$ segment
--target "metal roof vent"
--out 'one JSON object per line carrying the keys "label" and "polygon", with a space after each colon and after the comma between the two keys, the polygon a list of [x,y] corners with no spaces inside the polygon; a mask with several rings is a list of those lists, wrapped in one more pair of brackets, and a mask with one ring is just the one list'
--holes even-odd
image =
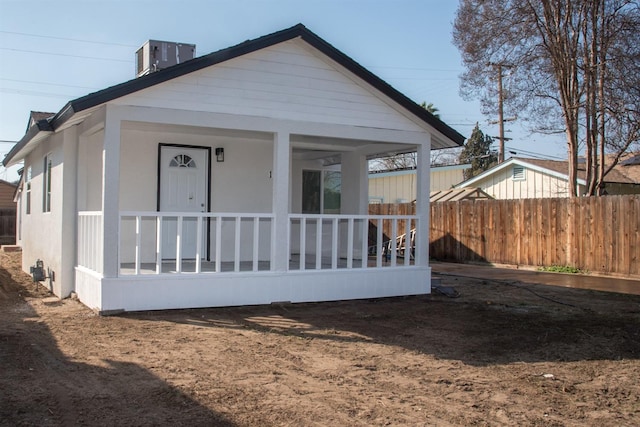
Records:
{"label": "metal roof vent", "polygon": [[189,44],[161,41],[153,40],[149,40],[140,47],[136,53],[136,77],[140,77],[187,61],[195,57],[196,47],[194,44]]}

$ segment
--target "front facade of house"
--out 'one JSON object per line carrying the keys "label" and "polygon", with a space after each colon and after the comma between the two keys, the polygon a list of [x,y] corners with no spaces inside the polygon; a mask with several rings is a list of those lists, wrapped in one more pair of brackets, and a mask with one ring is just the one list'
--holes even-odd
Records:
{"label": "front facade of house", "polygon": [[[428,264],[428,199],[419,200],[417,215],[402,217],[371,217],[367,215],[368,199],[367,160],[391,151],[413,149],[418,151],[417,188],[429,188],[429,150],[462,144],[463,137],[433,117],[301,25],[296,26],[73,100],[53,117],[33,125],[4,161],[6,165],[25,160],[21,187],[23,267],[26,271],[40,258],[47,268],[53,293],[63,298],[74,291],[84,304],[101,312],[334,300],[429,293],[430,271]],[[398,236],[415,227],[425,236],[414,259],[378,256],[369,258],[370,222],[377,226],[376,246],[382,247],[381,225],[389,220]]]}

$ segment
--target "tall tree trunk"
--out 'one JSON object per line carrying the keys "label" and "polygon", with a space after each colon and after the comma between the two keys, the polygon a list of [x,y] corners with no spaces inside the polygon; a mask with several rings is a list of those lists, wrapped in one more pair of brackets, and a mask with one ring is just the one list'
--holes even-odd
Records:
{"label": "tall tree trunk", "polygon": [[[600,39],[596,42],[600,47],[597,66],[598,66],[598,87],[599,113],[598,140],[600,162],[599,163],[597,182],[597,187],[598,195],[601,195],[604,189],[604,178],[606,173],[605,154],[605,145],[606,141],[605,126],[606,104],[605,93],[605,83],[607,76],[607,69],[606,65],[607,61],[609,39],[608,35],[609,31],[607,24],[605,13],[605,0],[596,0],[599,6],[601,21],[597,31],[594,35],[594,39]],[[594,19],[597,24],[598,20],[597,15]]]}
{"label": "tall tree trunk", "polygon": [[602,0],[586,0],[587,5],[584,9],[584,26],[583,43],[585,47],[586,54],[584,60],[584,74],[586,101],[585,109],[586,123],[586,139],[587,175],[587,195],[598,195],[598,190],[599,176],[598,172],[599,168],[599,163],[602,163],[602,158],[598,162],[598,130],[600,126],[599,119],[603,119],[598,114],[598,84],[600,81],[600,68],[598,62],[598,40],[599,34],[598,25],[599,5]]}

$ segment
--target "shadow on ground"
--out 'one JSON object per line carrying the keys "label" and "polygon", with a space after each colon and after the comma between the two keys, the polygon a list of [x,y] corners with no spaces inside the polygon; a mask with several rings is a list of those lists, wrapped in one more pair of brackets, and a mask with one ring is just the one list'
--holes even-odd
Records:
{"label": "shadow on ground", "polygon": [[204,425],[234,426],[235,424],[200,404],[147,370],[135,364],[109,360],[101,360],[95,365],[75,362],[60,351],[52,333],[24,297],[45,297],[43,288],[26,288],[14,281],[6,270],[0,268],[0,309],[5,320],[0,325],[0,425],[12,426],[21,425],[58,425],[63,426],[80,425],[103,426],[126,425],[183,425],[187,426]]}
{"label": "shadow on ground", "polygon": [[442,359],[458,360],[470,365],[479,366],[508,364],[516,362],[543,362],[632,359],[640,359],[640,297],[575,289],[558,288],[539,285],[510,286],[504,283],[465,279],[466,285],[455,285],[462,296],[456,300],[436,295],[370,300],[226,308],[163,311],[125,314],[127,318],[166,321],[215,328],[254,330],[265,333],[336,342],[369,342],[402,347]]}

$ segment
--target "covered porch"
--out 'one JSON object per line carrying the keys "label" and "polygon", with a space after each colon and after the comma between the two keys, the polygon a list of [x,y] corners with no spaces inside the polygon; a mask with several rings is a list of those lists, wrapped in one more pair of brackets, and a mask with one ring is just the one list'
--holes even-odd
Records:
{"label": "covered porch", "polygon": [[[78,139],[77,184],[77,259],[75,267],[76,291],[84,303],[101,311],[136,310],[273,303],[277,301],[305,302],[430,293],[430,270],[428,266],[428,198],[418,198],[416,216],[368,216],[368,159],[395,152],[418,151],[418,194],[428,194],[429,180],[430,133],[233,115],[188,112],[170,109],[107,105],[93,111],[82,123]],[[401,257],[396,251],[384,252],[385,243],[413,230],[418,229],[414,257]],[[390,224],[391,236],[382,236],[382,230]]]}

